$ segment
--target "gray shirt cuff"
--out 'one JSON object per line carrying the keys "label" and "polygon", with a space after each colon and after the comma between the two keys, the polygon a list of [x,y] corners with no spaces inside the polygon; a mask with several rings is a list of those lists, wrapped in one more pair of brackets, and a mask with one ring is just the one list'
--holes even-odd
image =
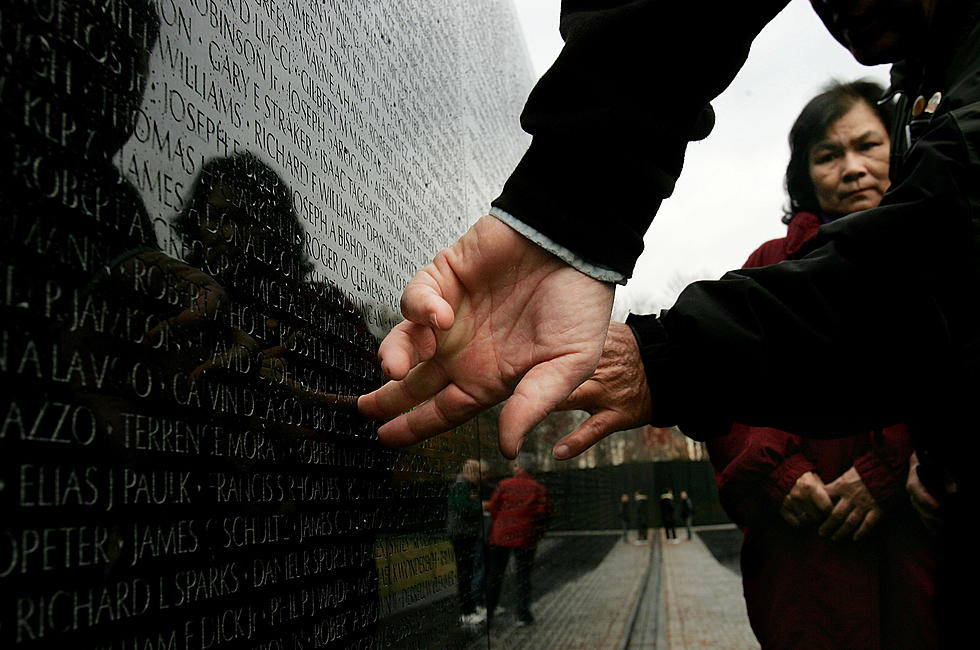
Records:
{"label": "gray shirt cuff", "polygon": [[577,270],[599,281],[625,284],[628,279],[625,275],[607,267],[591,263],[572,251],[554,241],[545,235],[532,228],[504,210],[494,206],[490,210],[490,214],[503,222],[533,243],[553,254]]}

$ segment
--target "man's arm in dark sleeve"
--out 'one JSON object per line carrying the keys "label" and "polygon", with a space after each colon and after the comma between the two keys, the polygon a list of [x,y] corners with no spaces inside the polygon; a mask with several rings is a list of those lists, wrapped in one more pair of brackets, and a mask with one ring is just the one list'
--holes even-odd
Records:
{"label": "man's arm in dark sleeve", "polygon": [[532,91],[522,115],[522,127],[534,137],[531,146],[494,203],[494,210],[505,212],[590,263],[613,270],[628,279],[643,246],[642,239],[662,200],[671,194],[681,169],[687,142],[706,136],[714,122],[709,102],[729,85],[747,57],[751,42],[788,0],[757,0],[748,2],[652,0],[563,0],[561,30],[566,44],[557,60]]}

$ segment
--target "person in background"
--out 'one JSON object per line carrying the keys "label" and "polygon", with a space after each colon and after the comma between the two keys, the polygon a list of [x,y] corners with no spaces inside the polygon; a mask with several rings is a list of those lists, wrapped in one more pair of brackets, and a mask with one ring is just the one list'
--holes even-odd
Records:
{"label": "person in background", "polygon": [[[915,517],[904,489],[912,446],[906,427],[898,425],[854,436],[829,439],[804,438],[776,429],[735,424],[728,435],[709,440],[708,448],[724,508],[745,533],[741,559],[745,599],[752,628],[764,648],[931,648],[937,643],[932,607],[933,559],[929,535]],[[783,219],[788,225],[788,236],[767,242],[750,255],[745,267],[756,267],[794,259],[823,225],[859,210],[876,207],[889,186],[890,140],[886,126],[893,118],[892,104],[878,101],[885,89],[872,82],[832,83],[806,105],[790,130],[790,159],[785,176],[790,207]],[[781,376],[788,382],[808,368],[788,358]],[[815,407],[836,394],[832,384],[825,392],[811,395]]]}
{"label": "person in background", "polygon": [[476,625],[482,622],[485,617],[477,612],[473,588],[473,573],[474,561],[482,533],[482,507],[478,492],[481,475],[479,460],[469,459],[464,462],[461,473],[457,476],[448,496],[447,531],[453,546],[457,569],[457,588],[462,622],[466,625]]}
{"label": "person in background", "polygon": [[687,532],[687,540],[689,541],[693,538],[692,529],[694,510],[694,505],[688,494],[685,490],[680,491],[681,517],[684,522]]}
{"label": "person in background", "polygon": [[489,558],[489,575],[487,595],[487,621],[491,622],[499,599],[504,572],[512,551],[515,557],[517,596],[517,625],[521,627],[532,624],[534,619],[530,609],[531,595],[531,573],[537,545],[548,525],[551,513],[551,506],[546,488],[534,479],[530,473],[534,463],[529,456],[519,456],[512,464],[513,476],[501,481],[490,499],[489,510],[493,519],[490,535]]}
{"label": "person in background", "polygon": [[659,505],[666,539],[669,541],[676,540],[675,504],[674,503],[672,490],[668,488],[660,497]]}
{"label": "person in background", "polygon": [[628,493],[622,493],[619,505],[619,512],[623,530],[622,539],[624,543],[628,543],[628,531],[631,525],[631,515],[630,498]]}
{"label": "person in background", "polygon": [[489,466],[486,460],[479,460],[480,468],[479,496],[482,512],[481,521],[481,532],[474,561],[472,584],[473,593],[475,594],[476,612],[485,618],[486,612],[486,594],[489,534],[492,524],[492,519],[488,509],[490,500],[496,484],[489,480]]}
{"label": "person in background", "polygon": [[636,544],[642,544],[646,542],[650,520],[649,519],[649,502],[648,495],[638,490],[634,492],[634,509],[635,521],[637,529],[637,537]]}

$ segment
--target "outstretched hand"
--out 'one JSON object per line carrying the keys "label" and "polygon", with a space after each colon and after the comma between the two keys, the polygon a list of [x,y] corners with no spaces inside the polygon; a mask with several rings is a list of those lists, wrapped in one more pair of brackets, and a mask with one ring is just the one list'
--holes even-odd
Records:
{"label": "outstretched hand", "polygon": [[851,467],[835,480],[827,485],[827,492],[836,503],[833,509],[818,531],[821,536],[830,536],[833,541],[839,541],[851,535],[854,541],[859,541],[868,535],[882,516],[882,510],[866,486],[855,468]]}
{"label": "outstretched hand", "polygon": [[652,413],[652,401],[644,368],[637,343],[631,329],[623,323],[610,323],[598,367],[590,379],[577,388],[559,408],[563,410],[586,410],[592,415],[571,433],[557,442],[553,450],[555,457],[561,459],[571,458],[581,453],[609,434],[648,424]]}
{"label": "outstretched hand", "polygon": [[494,217],[482,218],[452,246],[444,250],[414,277],[402,294],[401,307],[405,320],[393,329],[378,348],[383,370],[393,381],[359,399],[358,407],[363,416],[379,419],[395,418],[378,429],[381,441],[390,445],[408,445],[451,429],[510,396],[499,418],[499,446],[505,457],[515,457],[526,434],[592,374],[599,359],[610,318],[614,286],[590,278],[533,243]]}

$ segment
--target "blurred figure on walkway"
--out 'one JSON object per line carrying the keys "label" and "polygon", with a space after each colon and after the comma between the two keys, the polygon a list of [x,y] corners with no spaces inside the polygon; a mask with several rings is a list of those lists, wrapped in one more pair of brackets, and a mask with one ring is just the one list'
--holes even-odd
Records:
{"label": "blurred figure on walkway", "polygon": [[622,539],[624,543],[628,542],[628,531],[631,526],[631,513],[630,498],[628,493],[622,493],[619,506],[619,512],[623,529],[623,534]]}
{"label": "blurred figure on walkway", "polygon": [[637,490],[634,494],[634,513],[637,530],[637,538],[636,543],[639,544],[646,542],[647,538],[649,523],[649,509],[648,496]]}
{"label": "blurred figure on walkway", "polygon": [[660,497],[660,509],[666,540],[676,540],[675,507],[672,489],[668,489]]}
{"label": "blurred figure on walkway", "polygon": [[530,609],[531,595],[531,574],[534,557],[538,542],[547,528],[551,513],[551,506],[546,488],[530,476],[534,466],[530,456],[520,455],[512,464],[513,476],[501,481],[490,499],[489,511],[493,519],[490,535],[489,558],[489,577],[487,595],[487,621],[491,621],[499,599],[504,573],[512,551],[515,557],[516,567],[517,609],[518,626],[525,626],[533,623],[534,619]]}
{"label": "blurred figure on walkway", "polygon": [[[723,507],[745,532],[741,561],[745,596],[752,627],[764,648],[930,648],[937,643],[932,610],[933,558],[927,533],[912,512],[904,487],[912,446],[904,424],[847,438],[827,439],[803,438],[775,429],[735,424],[728,435],[708,442]],[[884,90],[875,83],[861,81],[844,84],[834,83],[806,105],[790,132],[791,157],[785,177],[791,208],[783,218],[788,225],[788,236],[765,243],[749,257],[746,267],[762,266],[797,257],[823,225],[853,212],[875,207],[889,185],[889,135],[885,125],[893,119],[890,103],[877,103]],[[805,369],[788,362],[785,369],[786,381]],[[811,396],[817,409],[821,399],[834,399],[832,384],[826,394]]]}
{"label": "blurred figure on walkway", "polygon": [[687,539],[689,542],[692,538],[692,529],[694,510],[694,505],[688,494],[684,489],[680,493],[680,498],[681,518],[684,522],[687,532]]}
{"label": "blurred figure on walkway", "polygon": [[447,523],[447,532],[453,546],[457,569],[457,588],[462,622],[467,625],[476,625],[484,620],[484,616],[477,613],[473,587],[473,576],[474,560],[481,540],[482,516],[483,508],[479,498],[480,462],[474,459],[468,459],[463,464],[461,473],[457,476],[448,496]]}
{"label": "blurred figure on walkway", "polygon": [[474,560],[472,584],[477,613],[486,616],[486,591],[489,535],[492,523],[492,519],[489,512],[489,501],[495,487],[495,483],[489,480],[489,467],[487,461],[479,460],[480,477],[478,493],[481,505],[481,529]]}

